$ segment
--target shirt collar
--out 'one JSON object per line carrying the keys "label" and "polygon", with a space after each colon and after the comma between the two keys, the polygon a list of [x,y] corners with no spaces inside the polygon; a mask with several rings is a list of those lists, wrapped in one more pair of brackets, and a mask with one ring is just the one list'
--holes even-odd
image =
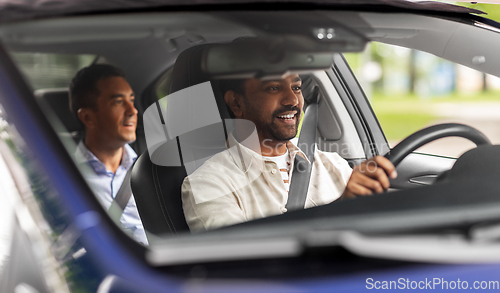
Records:
{"label": "shirt collar", "polygon": [[[104,164],[86,147],[82,139],[79,143],[75,152],[75,159],[77,163],[83,163],[88,162],[93,169],[97,172],[100,170],[105,170]],[[121,166],[127,170],[129,169],[137,158],[137,155],[133,149],[127,144],[125,144],[121,162],[120,166]]]}
{"label": "shirt collar", "polygon": [[295,143],[296,139],[291,139],[293,140],[288,141],[286,145],[288,150],[289,150],[291,159],[293,160],[294,159],[296,155],[298,155],[306,160],[309,164],[311,163],[308,159],[306,155]]}
{"label": "shirt collar", "polygon": [[130,145],[126,144],[125,143],[124,149],[121,166],[122,165],[125,169],[129,169],[132,166],[134,162],[137,158],[137,155]]}
{"label": "shirt collar", "polygon": [[[228,140],[229,152],[233,158],[234,161],[239,168],[245,172],[249,172],[248,171],[252,165],[262,170],[263,163],[266,159],[265,157],[240,143],[236,139],[231,132],[228,136]],[[309,163],[310,163],[305,154],[294,142],[288,141],[286,144],[287,148],[290,153],[290,157],[292,162],[294,160],[296,155],[298,155],[305,159]],[[248,139],[258,139],[258,137],[251,137],[257,135],[255,131]]]}

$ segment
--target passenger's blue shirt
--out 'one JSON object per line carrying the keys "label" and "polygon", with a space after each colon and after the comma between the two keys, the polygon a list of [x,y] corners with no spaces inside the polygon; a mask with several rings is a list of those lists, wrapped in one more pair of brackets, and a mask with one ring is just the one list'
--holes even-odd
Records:
{"label": "passenger's blue shirt", "polygon": [[[82,140],[79,144],[75,153],[75,158],[78,163],[82,163],[87,162],[94,171],[85,174],[85,178],[93,190],[95,194],[105,209],[109,209],[111,204],[122,184],[126,176],[127,171],[131,168],[137,157],[137,155],[129,145],[125,145],[122,158],[121,163],[115,173],[107,170],[104,164],[90,151],[86,147]],[[145,232],[139,215],[134,197],[132,195],[120,219],[123,228],[131,234],[137,241],[148,244]]]}

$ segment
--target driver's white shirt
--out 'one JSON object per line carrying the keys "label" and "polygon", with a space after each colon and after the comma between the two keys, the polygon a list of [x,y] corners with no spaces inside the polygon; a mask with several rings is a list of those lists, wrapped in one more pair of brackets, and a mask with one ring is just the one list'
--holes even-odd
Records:
{"label": "driver's white shirt", "polygon": [[[285,213],[288,195],[277,164],[237,142],[233,136],[229,135],[228,141],[230,148],[214,156],[208,160],[198,169],[185,179],[182,186],[182,199],[185,218],[191,231],[200,231],[212,229],[256,219]],[[343,192],[352,172],[352,170],[347,161],[335,153],[316,150],[314,160],[305,208],[328,204],[339,198]],[[288,142],[287,147],[290,153],[291,162],[294,162],[295,156],[299,155],[307,160],[304,153],[292,142]]]}

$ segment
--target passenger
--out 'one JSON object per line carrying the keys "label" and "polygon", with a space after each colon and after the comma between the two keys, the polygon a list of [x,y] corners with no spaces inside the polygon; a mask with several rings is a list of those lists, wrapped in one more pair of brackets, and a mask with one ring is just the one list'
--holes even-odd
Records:
{"label": "passenger", "polygon": [[[301,90],[301,78],[297,75],[291,75],[281,80],[266,81],[257,79],[237,80],[221,82],[225,101],[235,118],[249,120],[255,124],[259,142],[253,145],[240,143],[247,137],[236,130],[228,136],[229,149],[214,156],[184,180],[182,188],[182,198],[185,217],[191,231],[207,230],[269,216],[285,213],[288,195],[290,172],[296,155],[306,158],[304,153],[290,140],[296,136],[304,102]],[[376,156],[351,169],[346,160],[335,153],[316,150],[306,201],[305,208],[328,204],[340,198],[350,198],[382,192],[390,187],[389,176],[394,179],[397,175],[394,165],[384,157]]]}
{"label": "passenger", "polygon": [[[105,208],[109,209],[122,184],[130,184],[129,181],[124,182],[128,171],[132,166],[137,157],[136,152],[127,144],[136,140],[137,111],[134,105],[134,93],[126,79],[123,71],[111,65],[99,64],[94,64],[79,71],[73,79],[70,85],[70,108],[73,114],[83,123],[85,131],[84,139],[79,143],[75,155],[77,162],[82,163],[88,163],[93,170],[92,174],[86,174],[86,179]],[[138,241],[147,244],[147,238],[133,196],[131,196],[120,218],[123,228],[127,231]]]}

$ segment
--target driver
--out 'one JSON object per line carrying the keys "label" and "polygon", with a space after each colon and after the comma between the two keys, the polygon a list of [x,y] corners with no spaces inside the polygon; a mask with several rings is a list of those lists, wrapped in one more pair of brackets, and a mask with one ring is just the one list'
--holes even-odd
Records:
{"label": "driver", "polygon": [[[248,120],[254,123],[258,137],[258,143],[247,143],[246,137],[238,128],[228,135],[228,146],[236,146],[215,155],[184,180],[182,188],[182,198],[185,217],[191,231],[202,231],[274,215],[285,213],[291,172],[295,156],[300,156],[307,160],[304,153],[291,141],[297,134],[304,102],[301,90],[301,78],[297,75],[290,75],[280,80],[265,80],[255,79],[222,81],[221,88],[225,101],[235,118]],[[396,178],[397,174],[394,166],[386,157],[376,156],[351,169],[346,160],[334,153],[317,150],[314,155],[311,177],[304,209],[326,204],[337,200],[369,195],[382,192],[390,187],[389,177]]]}

